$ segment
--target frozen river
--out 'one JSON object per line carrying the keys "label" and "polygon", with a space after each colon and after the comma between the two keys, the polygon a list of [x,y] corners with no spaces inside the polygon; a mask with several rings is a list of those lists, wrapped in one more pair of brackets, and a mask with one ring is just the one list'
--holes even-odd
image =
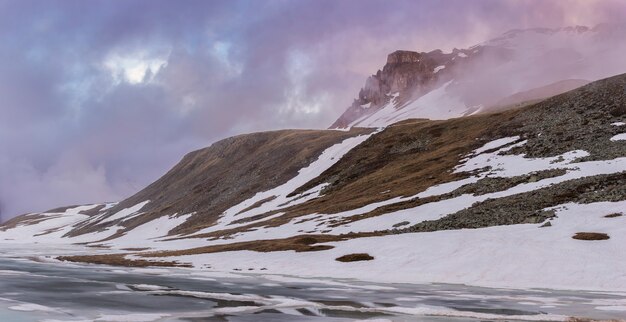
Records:
{"label": "frozen river", "polygon": [[316,280],[274,275],[254,275],[192,271],[183,269],[140,269],[85,265],[73,265],[33,261],[23,254],[15,256],[6,250],[0,256],[0,322],[25,321],[227,321],[479,321],[500,319],[505,320],[564,320],[571,316],[599,319],[617,319],[626,317],[626,294],[603,292],[560,291],[535,289],[526,290],[495,289],[443,284],[379,284],[348,280]]}

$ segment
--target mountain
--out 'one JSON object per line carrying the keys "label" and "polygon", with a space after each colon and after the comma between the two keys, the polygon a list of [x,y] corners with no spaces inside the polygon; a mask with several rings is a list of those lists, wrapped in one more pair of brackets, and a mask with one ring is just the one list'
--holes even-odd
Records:
{"label": "mountain", "polygon": [[[354,126],[367,127],[385,126],[406,119],[414,118],[445,119],[500,109],[527,101],[543,99],[562,93],[589,82],[614,75],[616,71],[626,70],[626,62],[621,58],[626,47],[622,39],[626,38],[626,25],[610,25],[606,24],[591,28],[581,26],[555,29],[542,28],[510,31],[495,39],[464,49],[455,49],[448,54],[438,50],[427,52],[397,51],[389,55],[383,68],[369,78],[350,107],[332,124],[331,128],[345,128]],[[520,93],[533,94],[527,97]]]}
{"label": "mountain", "polygon": [[[187,155],[163,177],[135,195],[118,203],[68,207],[16,217],[0,227],[0,242],[46,246],[58,260],[133,266],[190,266],[199,270],[353,278],[390,282],[441,282],[479,285],[581,289],[626,290],[625,260],[622,248],[626,239],[626,74],[590,83],[571,91],[518,108],[443,120],[410,119],[376,129],[354,127],[349,131],[327,130],[294,130],[248,134],[228,139]],[[420,78],[399,77],[388,86],[422,83]],[[397,54],[397,64],[414,64],[415,54]],[[376,91],[364,91],[362,97],[376,97]],[[400,75],[404,72],[387,70],[388,75]],[[440,62],[424,62],[424,68]]]}

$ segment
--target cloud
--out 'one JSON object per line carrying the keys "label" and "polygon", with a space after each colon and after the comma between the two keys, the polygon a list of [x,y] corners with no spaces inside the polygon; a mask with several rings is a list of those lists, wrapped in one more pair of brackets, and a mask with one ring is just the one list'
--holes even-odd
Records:
{"label": "cloud", "polygon": [[544,27],[619,21],[625,18],[623,1],[602,0],[540,1],[462,0],[384,1],[380,0],[252,1],[185,1],[137,0],[119,1],[83,0],[17,1],[0,0],[0,176],[0,211],[4,219],[22,212],[43,210],[61,205],[119,199],[136,191],[158,177],[188,151],[206,146],[218,139],[245,132],[283,128],[325,128],[349,105],[368,75],[383,65],[387,54],[397,49],[426,51],[439,48],[467,47],[515,28]]}

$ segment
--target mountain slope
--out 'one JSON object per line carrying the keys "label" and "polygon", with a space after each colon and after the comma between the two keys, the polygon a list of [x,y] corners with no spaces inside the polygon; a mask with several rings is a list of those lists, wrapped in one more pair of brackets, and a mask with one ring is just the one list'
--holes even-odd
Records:
{"label": "mountain slope", "polygon": [[[297,174],[299,170],[318,158],[324,150],[347,139],[372,132],[371,130],[356,129],[348,132],[337,131],[291,130],[248,134],[230,138],[215,143],[211,147],[193,152],[185,156],[177,165],[161,178],[135,195],[103,211],[95,220],[87,222],[78,229],[73,230],[68,236],[72,237],[95,232],[118,224],[129,229],[133,228],[163,216],[194,214],[183,223],[184,227],[201,228],[213,224],[225,210],[251,197],[258,191],[266,190],[285,183]],[[131,219],[116,214],[121,212],[130,214],[141,210]],[[122,235],[126,229],[120,229],[117,236]],[[135,209],[130,211],[124,209]]]}

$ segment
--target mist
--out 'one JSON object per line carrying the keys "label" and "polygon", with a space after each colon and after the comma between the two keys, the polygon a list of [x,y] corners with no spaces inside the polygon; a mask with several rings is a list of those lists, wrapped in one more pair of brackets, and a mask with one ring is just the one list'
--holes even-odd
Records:
{"label": "mist", "polygon": [[554,84],[566,80],[586,81],[588,82],[626,73],[626,62],[623,58],[626,46],[623,42],[626,37],[626,24],[603,24],[592,28],[536,30],[508,33],[505,38],[482,43],[481,53],[455,70],[454,81],[447,89],[450,94],[459,96],[468,107],[480,106],[487,107],[498,105],[500,101],[512,95]]}

